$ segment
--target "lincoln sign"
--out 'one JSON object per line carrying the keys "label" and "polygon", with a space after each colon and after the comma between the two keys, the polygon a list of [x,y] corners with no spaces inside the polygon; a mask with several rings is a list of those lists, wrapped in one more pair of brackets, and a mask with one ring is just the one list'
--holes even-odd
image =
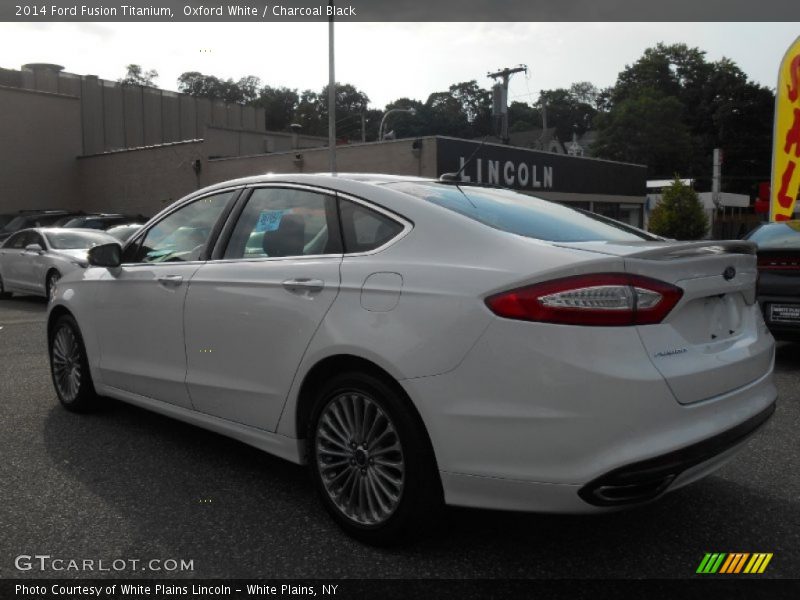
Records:
{"label": "lincoln sign", "polygon": [[460,172],[460,179],[465,182],[480,183],[531,192],[543,191],[596,195],[633,196],[643,198],[646,193],[646,166],[564,155],[509,146],[437,137],[437,175]]}

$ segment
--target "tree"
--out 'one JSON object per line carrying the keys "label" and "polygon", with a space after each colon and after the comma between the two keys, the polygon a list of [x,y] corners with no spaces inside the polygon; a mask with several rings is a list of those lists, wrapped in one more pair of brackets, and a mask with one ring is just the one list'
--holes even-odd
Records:
{"label": "tree", "polygon": [[246,76],[237,81],[230,79],[225,80],[198,72],[183,72],[178,79],[178,88],[180,92],[197,97],[201,97],[233,103],[249,104],[254,102],[258,97],[258,91],[260,84],[260,79],[254,76]]}
{"label": "tree", "polygon": [[524,131],[541,128],[542,124],[542,118],[541,111],[525,103],[517,101],[512,101],[508,107],[509,131],[513,132]]}
{"label": "tree", "polygon": [[596,86],[590,82],[583,81],[585,82],[576,82],[571,85],[569,89],[569,93],[573,99],[580,103],[586,104],[597,108],[598,101],[600,96],[600,92]]}
{"label": "tree", "polygon": [[279,87],[273,88],[267,84],[258,91],[258,98],[254,104],[265,109],[266,125],[267,130],[281,131],[286,130],[293,121],[295,112],[298,106],[300,99],[299,95],[296,89],[291,89],[284,87]]}
{"label": "tree", "polygon": [[598,132],[592,150],[595,155],[608,159],[648,165],[648,176],[658,177],[671,172],[685,172],[691,163],[692,143],[688,128],[683,121],[683,107],[676,98],[662,95],[654,90],[647,90],[637,95],[628,97],[616,104],[610,112],[599,115],[596,121]]}
{"label": "tree", "polygon": [[566,142],[572,139],[573,132],[581,135],[589,129],[597,110],[583,99],[591,96],[592,92],[585,87],[588,84],[584,83],[575,84],[569,89],[560,88],[551,90],[542,90],[535,106],[541,111],[546,110],[548,127],[555,127],[556,135],[561,142]]}
{"label": "tree", "polygon": [[708,220],[696,192],[692,188],[682,183],[677,174],[670,187],[665,190],[661,200],[656,206],[650,215],[649,229],[652,233],[663,236],[680,240],[694,240],[702,238],[705,234],[708,226]]}
{"label": "tree", "polygon": [[[627,110],[631,104],[644,96],[676,99],[682,109],[680,120],[682,131],[688,133],[692,154],[675,163],[665,162],[657,166],[650,163],[650,156],[643,151],[633,162],[646,162],[651,168],[651,174],[661,177],[677,170],[695,179],[700,189],[709,189],[713,149],[719,147],[724,150],[723,191],[753,193],[759,181],[767,179],[769,174],[774,96],[772,91],[749,80],[744,72],[732,61],[726,58],[713,62],[708,61],[704,51],[681,44],[661,44],[647,50],[635,63],[627,66],[619,75],[615,86],[600,93],[598,106],[612,118],[597,119],[596,128],[601,132],[618,121],[613,116],[621,107]],[[613,159],[616,153],[605,154],[611,147],[598,144],[594,149],[598,156]],[[673,134],[666,119],[659,119],[664,126],[659,137],[668,138]]]}
{"label": "tree", "polygon": [[125,77],[118,80],[121,85],[137,85],[151,87],[155,87],[155,81],[158,77],[158,72],[153,69],[144,72],[142,68],[139,64],[130,64],[126,66],[126,73]]}

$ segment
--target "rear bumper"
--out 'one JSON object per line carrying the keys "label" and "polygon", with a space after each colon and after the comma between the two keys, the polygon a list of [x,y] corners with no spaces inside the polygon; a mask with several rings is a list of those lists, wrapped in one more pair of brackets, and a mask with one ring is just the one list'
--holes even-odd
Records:
{"label": "rear bumper", "polygon": [[587,503],[597,506],[619,506],[643,502],[654,499],[666,491],[683,474],[704,463],[708,464],[731,449],[738,446],[758,430],[771,417],[775,410],[775,402],[759,413],[735,427],[702,441],[660,456],[618,468],[586,484],[578,491],[578,495]]}
{"label": "rear bumper", "polygon": [[613,475],[626,474],[643,465],[663,468],[669,459],[681,459],[656,474],[669,477],[630,502],[642,502],[708,474],[734,455],[760,416],[772,411],[777,393],[773,382],[771,360],[759,378],[735,390],[688,405],[679,404],[659,372],[655,369],[633,328],[610,328],[599,336],[596,328],[585,339],[586,329],[531,323],[524,336],[519,336],[520,325],[499,321],[486,332],[458,368],[446,374],[401,381],[425,422],[434,448],[447,504],[488,508],[550,512],[591,512],[611,507],[587,501],[581,491]]}

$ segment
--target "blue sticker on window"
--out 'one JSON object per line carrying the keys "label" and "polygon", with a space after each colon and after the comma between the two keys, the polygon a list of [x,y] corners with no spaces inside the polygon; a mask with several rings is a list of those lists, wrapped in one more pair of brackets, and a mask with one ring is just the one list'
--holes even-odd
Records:
{"label": "blue sticker on window", "polygon": [[283,210],[265,210],[260,213],[258,221],[254,230],[254,232],[268,232],[277,230],[280,224],[283,215],[285,211]]}

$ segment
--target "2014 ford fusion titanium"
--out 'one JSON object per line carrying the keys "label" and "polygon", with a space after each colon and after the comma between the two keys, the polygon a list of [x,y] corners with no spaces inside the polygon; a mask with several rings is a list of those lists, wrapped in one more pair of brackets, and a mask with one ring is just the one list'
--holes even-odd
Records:
{"label": "2014 ford fusion titanium", "polygon": [[308,463],[324,506],[347,532],[368,542],[387,542],[414,530],[443,504],[528,511],[587,512],[647,502],[711,472],[732,456],[772,413],[777,393],[772,380],[774,345],[757,305],[755,247],[749,242],[668,242],[550,202],[506,190],[433,180],[377,175],[270,175],[232,181],[192,193],[155,217],[122,247],[112,244],[91,249],[88,267],[61,279],[49,308],[48,333],[53,380],[59,400],[70,410],[85,411],[105,396],[120,399],[230,436],[294,462]]}

